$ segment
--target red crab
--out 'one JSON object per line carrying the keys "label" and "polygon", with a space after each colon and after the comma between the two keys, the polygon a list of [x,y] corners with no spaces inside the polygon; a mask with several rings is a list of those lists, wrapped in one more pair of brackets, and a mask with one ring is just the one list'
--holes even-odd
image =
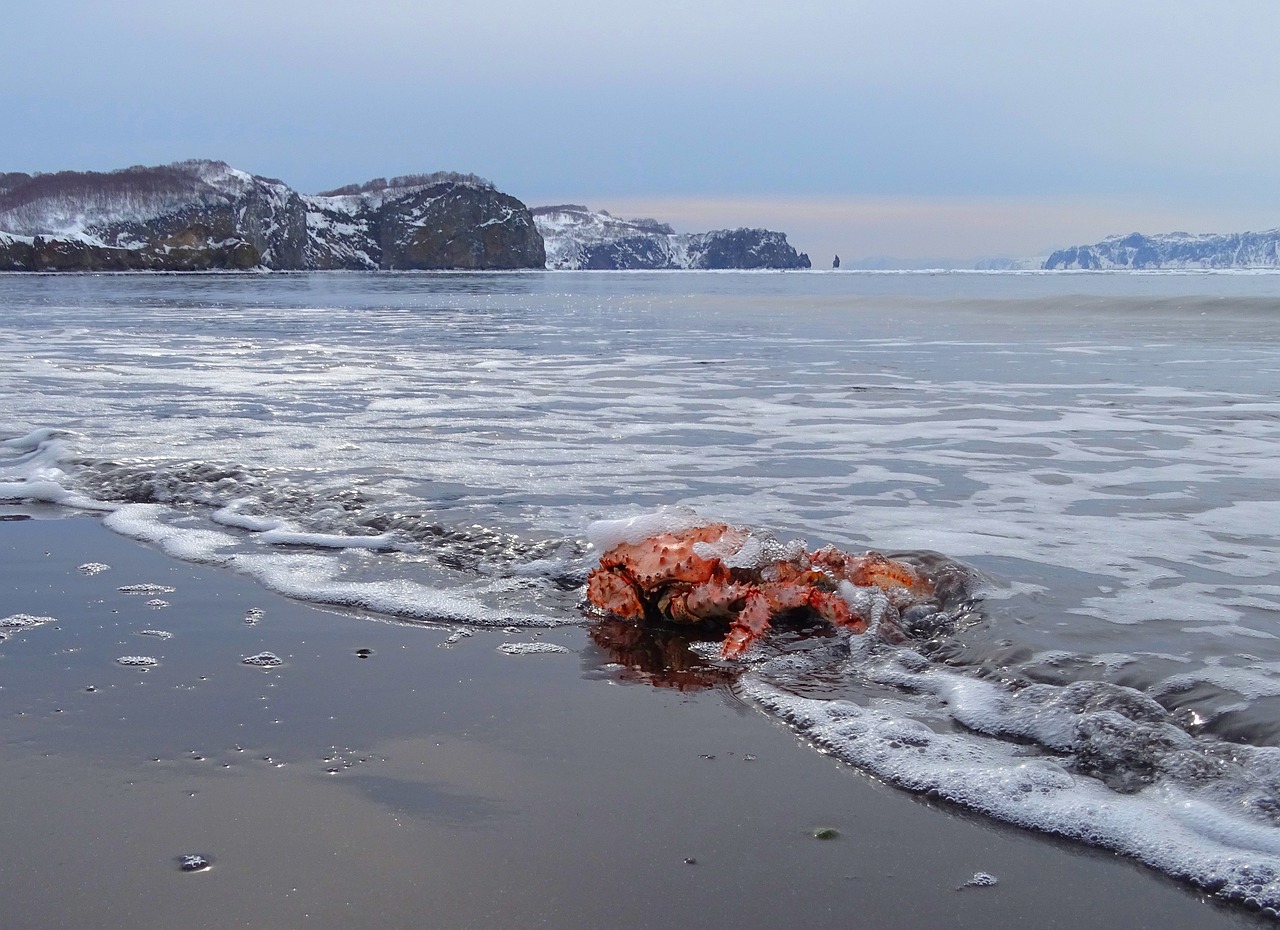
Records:
{"label": "red crab", "polygon": [[619,617],[636,620],[664,619],[679,623],[728,622],[730,627],[721,649],[722,658],[737,658],[770,627],[771,620],[782,613],[807,608],[834,625],[864,632],[869,619],[854,608],[857,588],[875,587],[889,594],[894,607],[901,608],[931,597],[934,586],[910,566],[872,551],[856,556],[828,546],[811,553],[798,543],[786,548],[767,537],[754,536],[749,530],[720,523],[661,533],[635,542],[622,542],[607,550],[588,577],[587,596],[592,606]]}

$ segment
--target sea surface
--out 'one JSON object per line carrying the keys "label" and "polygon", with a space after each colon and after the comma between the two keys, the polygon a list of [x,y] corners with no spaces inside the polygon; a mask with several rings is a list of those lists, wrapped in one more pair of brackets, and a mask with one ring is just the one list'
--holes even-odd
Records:
{"label": "sea surface", "polygon": [[[237,571],[284,595],[350,610],[352,624],[388,617],[451,629],[590,627],[597,656],[582,667],[659,687],[718,688],[788,724],[805,743],[898,787],[1022,826],[1118,851],[1230,901],[1280,909],[1280,274],[1235,273],[589,273],[0,276],[0,497],[103,513],[107,527],[180,558]],[[724,520],[792,541],[893,554],[950,579],[935,611],[899,624],[906,637],[811,628],[780,629],[738,662],[719,661],[713,636],[662,629],[641,632],[583,610],[583,583],[617,521]],[[18,615],[0,618],[0,637],[25,635]]]}

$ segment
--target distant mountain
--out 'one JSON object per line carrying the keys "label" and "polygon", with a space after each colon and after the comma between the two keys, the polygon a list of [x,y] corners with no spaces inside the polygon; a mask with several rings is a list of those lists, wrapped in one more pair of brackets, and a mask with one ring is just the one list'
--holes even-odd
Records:
{"label": "distant mountain", "polygon": [[640,270],[645,269],[795,269],[811,267],[809,257],[790,246],[784,233],[761,229],[718,230],[705,233],[675,233],[671,226],[651,219],[623,219],[573,203],[533,208],[532,215],[545,244],[548,269]]}
{"label": "distant mountain", "polygon": [[193,270],[265,268],[284,270],[345,269],[499,269],[544,267],[545,251],[527,206],[478,177],[447,172],[375,180],[318,195],[301,195],[281,181],[244,172],[219,161],[195,160],[163,166],[129,168],[106,173],[0,174],[0,270]]}
{"label": "distant mountain", "polygon": [[1280,228],[1264,232],[1195,235],[1181,232],[1150,236],[1134,233],[1124,236],[1111,236],[1093,245],[1083,245],[1052,252],[1044,263],[1044,269],[1195,269],[1280,267]]}

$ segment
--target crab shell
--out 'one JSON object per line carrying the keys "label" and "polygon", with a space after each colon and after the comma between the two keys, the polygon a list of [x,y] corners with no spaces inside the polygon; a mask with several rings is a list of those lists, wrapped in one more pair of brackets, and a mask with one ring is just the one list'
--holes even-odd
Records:
{"label": "crab shell", "polygon": [[737,657],[768,629],[773,616],[806,607],[833,624],[863,632],[867,620],[855,614],[838,590],[841,582],[899,593],[898,601],[909,602],[932,593],[932,585],[909,566],[873,552],[855,556],[829,546],[811,554],[802,550],[789,559],[772,561],[756,567],[730,566],[712,552],[735,553],[751,535],[747,530],[716,522],[684,531],[664,533],[634,542],[623,542],[606,551],[588,578],[587,599],[594,607],[623,619],[693,623],[727,620],[731,626],[721,650],[725,658]]}

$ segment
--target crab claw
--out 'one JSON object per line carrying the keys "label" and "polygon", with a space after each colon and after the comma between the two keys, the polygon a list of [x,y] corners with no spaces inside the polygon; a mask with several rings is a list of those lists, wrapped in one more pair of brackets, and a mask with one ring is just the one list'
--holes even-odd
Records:
{"label": "crab claw", "polygon": [[592,571],[588,577],[587,597],[591,604],[616,616],[626,619],[638,620],[644,618],[645,612],[644,604],[637,593],[635,585],[622,570],[614,570],[602,566]]}

